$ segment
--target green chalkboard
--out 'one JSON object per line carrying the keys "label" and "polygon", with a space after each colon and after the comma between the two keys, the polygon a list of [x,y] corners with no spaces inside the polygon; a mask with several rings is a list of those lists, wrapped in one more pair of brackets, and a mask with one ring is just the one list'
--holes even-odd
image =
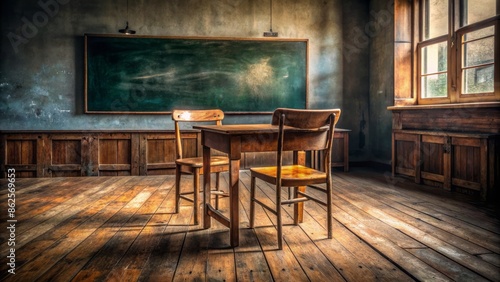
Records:
{"label": "green chalkboard", "polygon": [[307,108],[307,63],[308,43],[307,39],[230,38],[168,37],[109,35],[95,35],[85,34],[85,113],[168,113],[176,108],[189,108],[193,109],[218,108],[229,113],[255,113],[270,112],[279,107]]}

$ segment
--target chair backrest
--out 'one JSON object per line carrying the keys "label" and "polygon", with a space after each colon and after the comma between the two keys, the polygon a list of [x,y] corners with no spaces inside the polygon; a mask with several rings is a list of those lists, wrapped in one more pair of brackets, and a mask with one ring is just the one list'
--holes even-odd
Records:
{"label": "chair backrest", "polygon": [[179,122],[215,122],[216,125],[221,125],[224,118],[224,112],[219,109],[210,109],[206,110],[174,110],[172,113],[172,120],[174,120],[175,127],[175,131],[176,157],[178,159],[183,158],[182,142]]}
{"label": "chair backrest", "polygon": [[[300,148],[305,151],[314,150],[319,150],[324,151],[324,167],[329,168],[331,164],[331,150],[333,141],[334,129],[340,117],[341,109],[315,110],[309,110],[278,108],[273,112],[272,125],[279,125],[278,146],[278,166],[281,167],[282,163],[282,152],[290,147],[297,148],[297,143],[292,146],[287,146],[287,142],[293,142],[293,134],[301,134],[300,130],[306,130],[310,133],[301,133],[309,139],[300,143]],[[286,134],[285,126],[298,129],[299,131],[295,131],[288,129],[290,133]]]}
{"label": "chair backrest", "polygon": [[272,119],[272,125],[279,125],[280,118],[284,113],[285,117],[284,126],[290,126],[305,129],[315,128],[319,128],[330,124],[329,117],[333,114],[335,118],[333,123],[334,127],[338,121],[340,117],[341,109],[303,109],[299,109],[279,108],[274,111]]}

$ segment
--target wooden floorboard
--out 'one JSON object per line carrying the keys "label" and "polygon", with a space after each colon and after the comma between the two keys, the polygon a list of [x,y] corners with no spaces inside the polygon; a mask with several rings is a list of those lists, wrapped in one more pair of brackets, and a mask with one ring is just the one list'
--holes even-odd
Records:
{"label": "wooden floorboard", "polygon": [[[389,173],[367,168],[354,168],[349,172],[333,171],[333,239],[327,239],[325,207],[313,202],[305,203],[304,223],[293,225],[293,206],[283,206],[284,238],[283,250],[277,250],[275,216],[256,204],[256,228],[249,229],[249,171],[240,171],[240,246],[229,248],[229,232],[223,225],[213,221],[212,228],[205,230],[194,224],[192,203],[182,200],[179,214],[174,213],[174,176],[149,176],[16,179],[16,214],[15,247],[9,239],[13,236],[6,228],[9,224],[7,213],[7,179],[0,179],[1,221],[3,225],[0,244],[0,280],[4,281],[381,281],[500,281],[500,219],[498,215],[498,206],[485,204],[473,196],[445,191],[440,188],[418,185],[404,178],[391,178]],[[257,194],[266,202],[273,203],[273,186],[257,181]],[[15,274],[8,273],[10,248],[15,248]],[[228,198],[220,200],[220,210],[228,216]],[[182,183],[182,189],[189,189],[192,182],[186,176]],[[222,187],[227,188],[227,175],[223,174]],[[311,192],[321,198],[322,193]]]}

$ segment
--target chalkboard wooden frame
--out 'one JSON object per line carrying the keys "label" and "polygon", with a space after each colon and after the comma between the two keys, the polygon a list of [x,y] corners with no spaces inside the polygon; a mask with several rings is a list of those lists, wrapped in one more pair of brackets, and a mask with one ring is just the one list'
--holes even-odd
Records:
{"label": "chalkboard wooden frame", "polygon": [[257,38],[146,36],[91,34],[85,34],[84,83],[85,113],[94,114],[169,114],[175,108],[219,108],[229,114],[255,114],[270,113],[277,107],[307,108],[308,86],[308,39]]}

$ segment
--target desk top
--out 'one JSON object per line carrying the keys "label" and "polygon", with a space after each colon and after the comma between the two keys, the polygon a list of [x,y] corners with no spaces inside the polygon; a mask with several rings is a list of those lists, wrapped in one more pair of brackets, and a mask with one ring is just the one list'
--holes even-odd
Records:
{"label": "desk top", "polygon": [[[193,128],[195,129],[232,135],[246,134],[267,133],[276,133],[278,130],[278,126],[269,124],[228,124],[224,125],[219,125],[221,126],[213,125],[194,125]],[[298,129],[293,127],[289,127],[285,126],[285,130],[309,131],[304,129]],[[335,131],[340,132],[347,132],[351,130],[349,130],[336,128]],[[325,130],[327,129],[325,126]]]}
{"label": "desk top", "polygon": [[193,128],[196,129],[228,134],[240,134],[263,133],[274,133],[278,131],[278,126],[269,124],[232,124],[228,125],[219,125],[221,126],[213,125],[194,125]]}

